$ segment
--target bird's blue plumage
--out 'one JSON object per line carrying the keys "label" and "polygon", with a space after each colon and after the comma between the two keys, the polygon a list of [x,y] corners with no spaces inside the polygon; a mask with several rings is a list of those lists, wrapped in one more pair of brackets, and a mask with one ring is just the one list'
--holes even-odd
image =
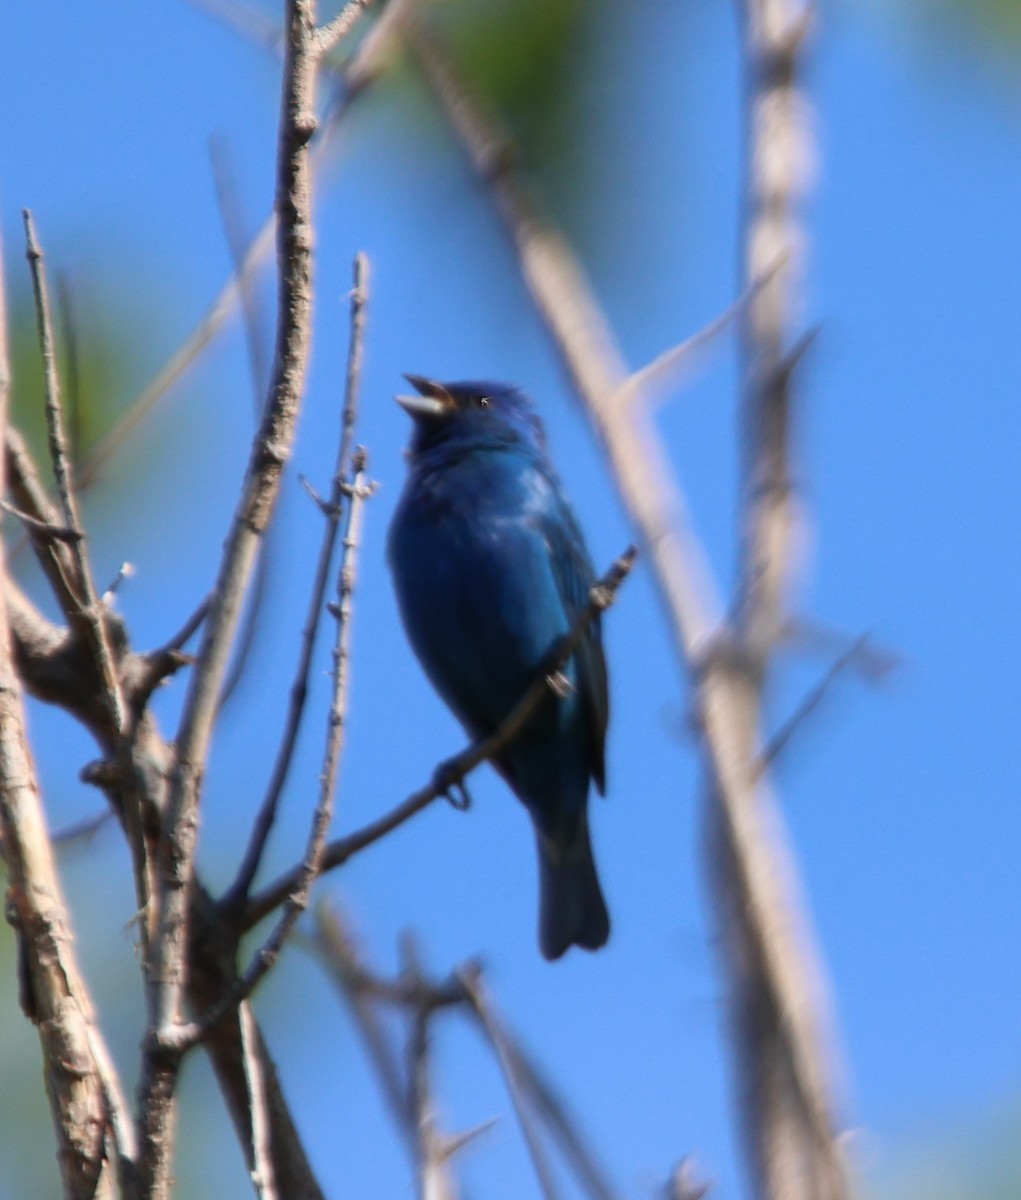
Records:
{"label": "bird's blue plumage", "polygon": [[[527,689],[557,640],[569,632],[587,603],[595,577],[582,535],[546,452],[542,428],[530,401],[519,390],[488,382],[440,384],[408,376],[423,397],[402,400],[415,419],[407,482],[389,534],[389,558],[404,624],[413,647],[434,686],[473,739],[492,733]],[[592,623],[564,671],[569,686],[549,695],[533,719],[495,764],[531,815],[538,837],[541,882],[540,941],[545,956],[557,958],[572,942],[593,950],[607,941],[609,922],[591,855],[587,816],[588,785],[604,786],[604,741],[608,715],[607,680],[598,621]]]}

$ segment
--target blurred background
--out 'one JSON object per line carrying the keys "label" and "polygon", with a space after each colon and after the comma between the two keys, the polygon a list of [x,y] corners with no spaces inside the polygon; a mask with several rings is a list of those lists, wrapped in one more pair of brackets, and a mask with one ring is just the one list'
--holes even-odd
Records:
{"label": "blurred background", "polygon": [[[796,610],[854,636],[869,630],[901,663],[880,690],[846,674],[778,764],[778,780],[836,995],[862,1194],[890,1200],[1005,1200],[1021,1193],[1021,871],[1021,760],[1019,289],[1021,278],[1021,5],[1015,0],[830,0],[822,5],[807,76],[820,149],[806,216],[811,242],[804,323],[821,329],[801,376],[797,466],[808,521]],[[279,510],[268,592],[247,678],[221,723],[206,787],[199,862],[212,885],[230,880],[276,746],[321,526],[296,476],[327,488],[335,450],[353,253],[370,255],[372,290],[360,430],[380,489],[368,508],[355,617],[352,711],[335,832],[350,831],[400,801],[464,740],[414,662],[397,618],[382,546],[403,477],[407,419],[391,401],[402,372],[514,380],[538,398],[558,464],[601,570],[630,540],[611,482],[532,311],[497,222],[410,66],[399,60],[353,107],[319,180],[315,352],[295,461]],[[640,566],[605,623],[613,691],[608,800],[595,804],[594,839],[615,928],[607,950],[547,965],[536,952],[534,852],[527,820],[492,771],[479,772],[467,816],[440,803],[319,885],[350,917],[367,957],[392,971],[400,930],[414,928],[436,973],[479,954],[504,1015],[555,1078],[624,1196],[651,1197],[686,1153],[725,1198],[745,1189],[734,1127],[724,1006],[705,891],[698,756],[689,732],[687,703],[648,576]],[[280,72],[273,55],[182,0],[129,9],[105,0],[77,6],[44,1],[8,6],[0,20],[0,210],[15,328],[18,420],[38,427],[41,405],[19,210],[33,208],[52,272],[61,272],[78,345],[82,448],[95,444],[179,345],[232,270],[210,163],[210,137],[225,149],[239,228],[254,234],[271,207]],[[739,293],[742,72],[736,4],[653,0],[449,0],[438,12],[465,69],[513,128],[539,199],[574,242],[633,368],[715,318]],[[107,466],[85,503],[99,582],[134,564],[118,600],[138,648],[165,642],[207,591],[231,514],[252,428],[252,386],[242,329],[236,319]],[[357,1038],[316,962],[292,946],[255,1001],[326,1193],[356,1197],[410,1196],[413,1175]],[[110,826],[60,852],[84,967],[130,1089],[142,1023],[129,865],[119,832]],[[657,419],[716,570],[729,587],[735,565],[737,380],[733,338],[725,335]],[[446,1130],[501,1118],[460,1160],[468,1194],[503,1200],[535,1195],[534,1180],[493,1061],[464,1022],[452,1017],[438,1029],[438,1097]],[[13,937],[0,927],[0,1198],[57,1194],[58,1182],[35,1033],[17,1009]],[[180,1196],[248,1196],[242,1160],[203,1061],[189,1060],[178,1173]],[[53,826],[96,813],[100,797],[77,779],[95,749],[63,714],[32,705],[29,720]],[[266,876],[300,857],[326,733],[326,647]],[[801,658],[784,663],[771,701],[777,724],[829,663]],[[183,688],[179,679],[158,700],[163,729],[172,730]],[[271,330],[272,278],[265,279],[263,326]],[[16,566],[45,605],[25,555]]]}

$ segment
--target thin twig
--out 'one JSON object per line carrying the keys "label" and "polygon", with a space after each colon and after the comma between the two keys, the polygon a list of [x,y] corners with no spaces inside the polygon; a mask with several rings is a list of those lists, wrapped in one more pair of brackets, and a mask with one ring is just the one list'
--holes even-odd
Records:
{"label": "thin twig", "polygon": [[[428,1004],[416,1006],[411,1015],[411,1029],[407,1049],[408,1098],[407,1103],[408,1118],[415,1148],[419,1200],[457,1200],[460,1193],[449,1167],[443,1137],[438,1131],[431,1085],[431,1051],[430,1024],[434,1011]],[[403,939],[404,975],[415,988],[424,984],[412,935],[408,932]]]}
{"label": "thin twig", "polygon": [[67,382],[68,438],[70,461],[75,464],[80,461],[83,440],[81,378],[79,342],[70,285],[65,272],[57,272],[57,298],[62,338],[65,349],[65,375]]}
{"label": "thin twig", "polygon": [[348,0],[348,2],[333,19],[322,26],[316,32],[316,52],[321,57],[325,57],[336,49],[353,28],[359,18],[375,0]]}
{"label": "thin twig", "polygon": [[209,605],[209,600],[207,596],[197,607],[181,627],[162,647],[162,651],[180,650],[197,632],[208,615]]}
{"label": "thin twig", "polygon": [[[564,1101],[545,1078],[538,1065],[526,1051],[501,1018],[497,1016],[492,999],[487,996],[485,1002],[487,1012],[499,1029],[503,1052],[526,1101],[544,1121],[582,1187],[595,1200],[616,1200],[617,1194],[570,1115]],[[468,977],[479,977],[479,971],[468,969]],[[472,1005],[472,1010],[478,1021],[481,1016]]]}
{"label": "thin twig", "polygon": [[168,1038],[178,1052],[201,1041],[232,1007],[251,994],[275,963],[298,919],[307,906],[312,887],[322,868],[326,836],[332,816],[346,731],[352,603],[364,500],[371,494],[366,482],[366,459],[364,451],[356,452],[352,463],[353,475],[343,541],[344,549],[338,583],[337,631],[334,651],[333,694],[328,719],[327,741],[320,781],[320,792],[303,861],[297,870],[294,887],[288,897],[279,921],[234,987],[227,991],[211,1011],[171,1032]]}
{"label": "thin twig", "polygon": [[797,653],[827,658],[843,655],[850,645],[855,644],[859,648],[852,664],[866,681],[872,684],[882,683],[901,666],[902,659],[893,649],[877,643],[872,634],[854,636],[845,630],[828,625],[815,619],[788,618],[781,631],[782,644]]}
{"label": "thin twig", "polygon": [[409,1134],[407,1097],[395,1051],[387,1031],[378,1018],[375,1006],[376,994],[368,992],[363,985],[364,971],[360,964],[351,934],[336,907],[321,903],[315,913],[315,935],[313,946],[343,995],[358,1029],[396,1124],[407,1140],[409,1152],[414,1152],[414,1138]]}
{"label": "thin twig", "polygon": [[71,479],[70,455],[64,426],[48,287],[42,253],[37,239],[31,210],[25,209],[23,213],[27,247],[26,256],[30,264],[35,300],[38,332],[44,371],[46,424],[49,441],[50,455],[66,528],[81,529],[76,499]]}
{"label": "thin twig", "polygon": [[745,310],[764,285],[780,267],[775,263],[763,278],[753,281],[739,298],[709,323],[675,346],[669,348],[643,367],[632,373],[618,390],[615,401],[626,406],[640,399],[648,404],[654,392],[662,393],[669,388],[677,388],[684,378],[684,371],[690,370],[700,351],[712,344]]}
{"label": "thin twig", "polygon": [[6,432],[5,460],[8,489],[16,501],[19,513],[25,513],[30,519],[26,530],[35,555],[61,609],[69,619],[79,610],[79,600],[75,582],[75,564],[67,544],[61,539],[54,539],[42,531],[65,527],[60,513],[51,500],[41,480],[37,466],[23,437],[13,426],[8,425]]}
{"label": "thin twig", "polygon": [[252,42],[279,54],[283,46],[284,36],[278,24],[251,6],[232,0],[188,0],[190,6],[239,33]]}
{"label": "thin twig", "polygon": [[[243,270],[248,241],[243,234],[241,216],[236,187],[231,176],[229,160],[224,142],[215,137],[210,140],[209,148],[218,206],[237,284],[251,381],[254,418],[258,423],[267,393],[268,358],[258,310],[254,274]],[[258,553],[251,586],[230,666],[224,681],[219,700],[220,709],[227,705],[244,677],[258,631],[265,600],[275,540],[275,522],[268,526]]]}
{"label": "thin twig", "polygon": [[[394,1007],[413,1020],[442,1009],[461,1009],[470,1014],[498,1058],[528,1140],[540,1164],[538,1168],[546,1194],[556,1194],[552,1169],[542,1148],[533,1116],[543,1119],[585,1192],[596,1200],[615,1200],[616,1195],[567,1113],[565,1106],[500,1018],[490,997],[482,990],[480,965],[474,962],[463,965],[444,980],[428,979],[420,969],[405,968],[397,979],[383,978],[372,972],[359,957],[349,929],[336,909],[321,906],[317,913],[317,930],[313,945],[351,1007],[397,1122],[412,1152],[416,1152],[416,1126],[409,1122],[407,1096],[396,1055],[376,1012],[378,1005]],[[487,1121],[476,1128],[438,1142],[444,1156],[448,1158],[493,1124]]]}
{"label": "thin twig", "polygon": [[0,509],[17,519],[39,536],[42,540],[55,540],[67,543],[72,543],[80,540],[85,536],[81,530],[60,525],[53,525],[30,514],[21,510],[14,505],[6,501],[0,500]]}
{"label": "thin twig", "polygon": [[269,1117],[262,1060],[257,1053],[255,1024],[250,1006],[247,1001],[240,1003],[238,1012],[243,1066],[249,1097],[249,1110],[251,1114],[251,1140],[253,1164],[250,1175],[259,1200],[277,1200],[278,1194],[274,1176],[272,1159],[269,1152]]}
{"label": "thin twig", "polygon": [[344,476],[348,474],[353,450],[361,383],[370,276],[369,260],[362,251],[355,255],[352,267],[352,290],[350,294],[350,320],[349,351],[346,370],[344,401],[342,407],[341,438],[336,473]]}
{"label": "thin twig", "polygon": [[255,420],[259,419],[267,391],[268,365],[268,354],[259,317],[253,272],[245,270],[246,255],[251,242],[244,235],[238,192],[225,142],[215,135],[208,144],[218,209],[231,258],[234,282],[236,286],[241,311],[252,391]]}
{"label": "thin twig", "polygon": [[[329,843],[323,851],[321,872],[337,868],[354,855],[382,838],[432,803],[460,786],[468,774],[482,762],[499,754],[518,736],[549,692],[551,680],[568,662],[592,621],[612,604],[621,585],[633,566],[636,555],[635,548],[630,546],[591,590],[589,602],[567,636],[555,646],[527,690],[493,734],[470,745],[457,755],[439,765],[430,783],[413,793],[400,805],[355,833]],[[301,868],[294,868],[253,898],[246,909],[244,927],[250,928],[282,904],[297,886]]]}
{"label": "thin twig", "polygon": [[488,1000],[479,972],[461,972],[460,978],[470,1007],[494,1049],[543,1195],[546,1200],[556,1200],[560,1194],[553,1172],[531,1113],[523,1082],[519,1072],[519,1060],[509,1047],[509,1041]]}
{"label": "thin twig", "polygon": [[51,837],[51,843],[55,846],[65,846],[75,842],[91,841],[98,832],[114,817],[113,809],[107,808],[92,816],[65,826],[61,829],[55,830]]}
{"label": "thin twig", "polygon": [[[353,262],[354,284],[350,300],[350,329],[348,363],[338,447],[329,502],[321,505],[326,521],[302,637],[302,648],[291,689],[287,721],[264,799],[253,827],[248,847],[236,877],[224,900],[229,907],[246,902],[276,816],[280,798],[288,775],[301,725],[308,693],[308,680],[346,492],[351,492],[347,477],[359,398],[366,309],[368,298],[368,262],[364,255],[358,254]],[[348,495],[349,510],[354,501],[354,495]]]}
{"label": "thin twig", "polygon": [[[23,212],[27,249],[35,299],[38,331],[44,369],[45,410],[50,452],[65,527],[74,531],[82,529],[72,476],[72,470],[63,418],[54,344],[53,327],[46,274],[31,212],[26,208]],[[81,622],[88,636],[103,685],[102,698],[114,730],[121,732],[125,727],[126,713],[122,689],[115,664],[103,607],[96,592],[84,545],[84,537],[71,540],[71,555],[76,567],[75,585],[79,592]]]}
{"label": "thin twig", "polygon": [[766,770],[787,747],[801,726],[822,703],[832,687],[843,673],[859,660],[868,640],[868,635],[862,635],[849,645],[842,655],[835,659],[829,668],[803,698],[792,713],[772,735],[762,753],[760,770]]}

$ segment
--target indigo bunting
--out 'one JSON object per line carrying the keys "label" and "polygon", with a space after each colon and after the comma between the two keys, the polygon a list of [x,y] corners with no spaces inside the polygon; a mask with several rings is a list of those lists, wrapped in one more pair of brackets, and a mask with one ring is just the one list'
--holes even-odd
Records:
{"label": "indigo bunting", "polygon": [[[558,640],[570,632],[587,603],[595,574],[578,524],[546,452],[543,428],[531,401],[517,388],[490,382],[439,383],[407,375],[419,395],[396,397],[415,422],[409,452],[409,475],[389,532],[388,554],[403,622],[412,646],[430,680],[473,740],[492,734],[527,690]],[[589,782],[604,791],[604,741],[608,718],[607,678],[599,625],[595,619],[563,670],[563,675],[518,736],[493,760],[496,768],[528,810],[534,824],[539,851],[541,952],[548,960],[560,957],[572,943],[594,951],[609,938],[609,919],[592,857],[587,814]]]}

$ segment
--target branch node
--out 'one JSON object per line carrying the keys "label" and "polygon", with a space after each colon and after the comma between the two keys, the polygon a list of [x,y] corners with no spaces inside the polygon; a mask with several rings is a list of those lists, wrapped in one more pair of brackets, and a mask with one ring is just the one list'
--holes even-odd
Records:
{"label": "branch node", "polygon": [[105,758],[92,761],[84,765],[79,772],[79,779],[84,783],[105,790],[119,787],[123,781],[123,773],[120,763],[114,758]]}

